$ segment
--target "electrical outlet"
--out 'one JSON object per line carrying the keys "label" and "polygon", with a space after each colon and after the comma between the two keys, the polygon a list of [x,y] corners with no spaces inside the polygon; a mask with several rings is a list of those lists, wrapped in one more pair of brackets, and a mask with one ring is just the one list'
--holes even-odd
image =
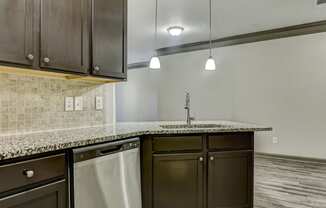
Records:
{"label": "electrical outlet", "polygon": [[95,109],[98,110],[103,110],[104,107],[103,102],[103,97],[101,96],[96,96],[95,101]]}
{"label": "electrical outlet", "polygon": [[74,98],[72,97],[65,97],[65,111],[74,111]]}
{"label": "electrical outlet", "polygon": [[75,97],[75,103],[74,101],[75,111],[82,111],[83,109],[83,97],[81,96],[77,97]]}
{"label": "electrical outlet", "polygon": [[273,144],[278,144],[279,142],[279,138],[278,137],[274,137],[272,138]]}

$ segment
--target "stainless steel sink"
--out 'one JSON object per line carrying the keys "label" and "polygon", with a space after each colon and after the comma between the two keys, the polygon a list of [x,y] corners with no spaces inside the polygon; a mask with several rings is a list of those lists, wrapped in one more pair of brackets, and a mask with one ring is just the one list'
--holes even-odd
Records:
{"label": "stainless steel sink", "polygon": [[201,128],[225,128],[229,127],[228,125],[216,124],[193,124],[189,125],[185,124],[177,124],[175,125],[161,125],[160,127],[167,129],[189,129],[194,128],[192,129]]}

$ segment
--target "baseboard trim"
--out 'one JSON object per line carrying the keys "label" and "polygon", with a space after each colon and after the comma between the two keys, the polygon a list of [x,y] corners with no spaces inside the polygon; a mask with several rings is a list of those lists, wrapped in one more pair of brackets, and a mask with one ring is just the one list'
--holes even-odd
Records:
{"label": "baseboard trim", "polygon": [[267,153],[259,152],[255,152],[255,157],[275,158],[290,160],[295,161],[309,162],[314,163],[326,163],[326,159],[319,158],[307,157],[297,156],[281,154]]}

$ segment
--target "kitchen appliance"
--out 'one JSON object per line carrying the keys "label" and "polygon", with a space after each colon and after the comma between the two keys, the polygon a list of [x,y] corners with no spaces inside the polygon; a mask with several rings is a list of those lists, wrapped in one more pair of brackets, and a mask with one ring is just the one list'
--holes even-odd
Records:
{"label": "kitchen appliance", "polygon": [[73,150],[73,158],[74,162],[73,171],[73,204],[74,208],[141,208],[141,192],[140,169],[140,154],[139,147],[140,145],[139,138],[133,138],[131,139],[77,149]]}

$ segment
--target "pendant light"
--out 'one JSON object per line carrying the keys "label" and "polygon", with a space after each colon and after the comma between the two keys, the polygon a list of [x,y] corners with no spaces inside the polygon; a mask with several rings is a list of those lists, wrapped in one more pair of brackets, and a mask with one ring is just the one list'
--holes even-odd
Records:
{"label": "pendant light", "polygon": [[215,61],[212,56],[212,0],[209,0],[209,25],[210,29],[209,34],[209,57],[207,61],[206,62],[205,66],[205,70],[210,70],[208,71],[216,70],[216,66]]}
{"label": "pendant light", "polygon": [[[152,69],[159,69],[161,68],[160,64],[160,60],[158,56],[157,55],[156,53],[153,57],[152,56],[150,61],[149,68]],[[156,0],[155,9],[155,47],[157,44],[157,27],[158,11],[158,0]]]}

